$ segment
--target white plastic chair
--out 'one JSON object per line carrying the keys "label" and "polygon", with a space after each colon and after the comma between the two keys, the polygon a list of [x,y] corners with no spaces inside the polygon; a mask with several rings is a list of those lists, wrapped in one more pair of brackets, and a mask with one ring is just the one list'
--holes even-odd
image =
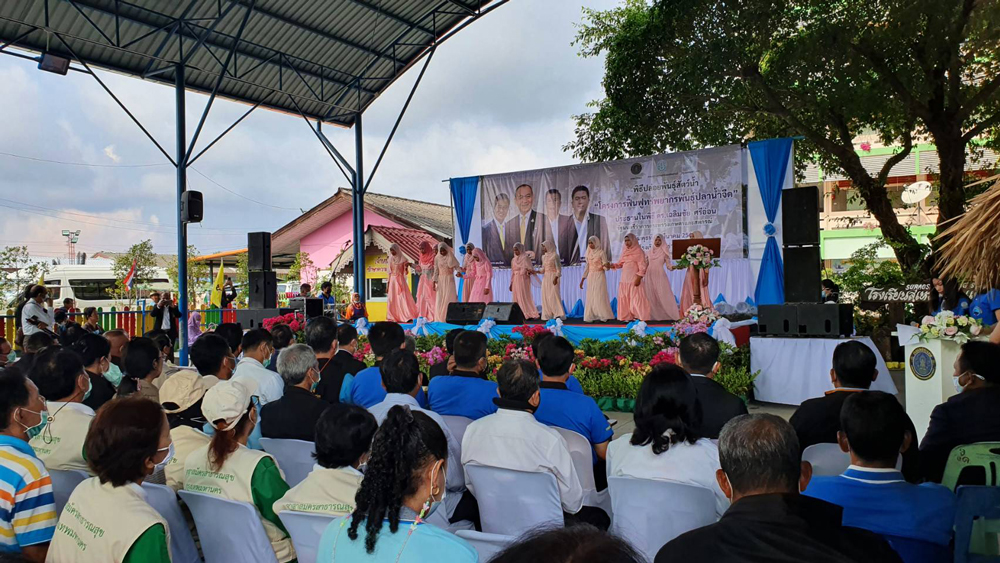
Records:
{"label": "white plastic chair", "polygon": [[69,498],[73,491],[81,482],[90,477],[86,472],[79,470],[54,470],[49,470],[49,474],[51,479],[53,496],[56,507],[57,518],[60,515]]}
{"label": "white plastic chair", "polygon": [[516,537],[465,530],[458,530],[455,534],[472,545],[476,550],[479,556],[480,563],[486,563],[494,556],[516,540]]}
{"label": "white plastic chair", "polygon": [[625,538],[651,562],[662,546],[685,532],[716,522],[715,497],[711,489],[672,482],[622,477],[609,477],[609,488],[614,514],[610,531]]}
{"label": "white plastic chair", "polygon": [[466,417],[449,415],[442,415],[442,417],[455,439],[461,444],[464,437],[465,432],[467,428],[473,421],[472,419]]}
{"label": "white plastic chair", "polygon": [[325,514],[295,511],[283,511],[278,515],[290,535],[299,563],[315,563],[320,539],[325,529],[336,517]]}
{"label": "white plastic chair", "polygon": [[275,554],[254,506],[248,503],[238,502],[207,494],[184,490],[177,492],[192,511],[206,563],[228,563],[236,561],[243,563],[278,563]]}
{"label": "white plastic chair", "polygon": [[264,451],[274,456],[279,467],[282,471],[288,486],[293,487],[300,483],[312,470],[315,463],[313,456],[315,446],[314,442],[292,439],[261,438],[260,442]]}
{"label": "white plastic chair", "polygon": [[146,500],[167,522],[170,533],[170,547],[173,563],[202,563],[198,550],[180,506],[175,492],[167,486],[143,482],[142,487],[146,495]]}
{"label": "white plastic chair", "polygon": [[612,503],[607,490],[597,492],[593,469],[593,448],[587,438],[571,430],[553,426],[565,440],[584,492],[584,505],[601,508],[610,516],[612,512]]}
{"label": "white plastic chair", "polygon": [[802,461],[807,461],[811,463],[813,468],[813,475],[820,476],[835,476],[840,475],[847,469],[851,462],[850,454],[843,452],[838,444],[832,443],[824,443],[820,444],[816,444],[806,447],[802,455]]}
{"label": "white plastic chair", "polygon": [[469,464],[464,466],[478,502],[483,531],[487,533],[514,536],[545,526],[563,526],[564,522],[559,490],[555,476],[548,472],[527,472]]}

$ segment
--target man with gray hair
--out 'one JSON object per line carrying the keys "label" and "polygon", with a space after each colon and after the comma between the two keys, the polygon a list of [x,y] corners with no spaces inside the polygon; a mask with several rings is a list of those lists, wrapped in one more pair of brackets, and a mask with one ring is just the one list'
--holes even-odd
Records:
{"label": "man with gray hair", "polygon": [[812,475],[812,465],[802,461],[795,431],[789,423],[777,416],[768,414],[746,414],[732,419],[723,427],[718,444],[721,469],[717,470],[716,477],[723,492],[732,504],[718,522],[683,534],[662,547],[656,555],[655,563],[688,562],[692,561],[739,562],[807,561],[812,562],[901,562],[899,555],[879,536],[865,530],[842,526],[842,507],[799,494],[807,485]]}
{"label": "man with gray hair", "polygon": [[294,344],[281,350],[278,356],[277,367],[285,385],[283,397],[263,406],[260,412],[261,435],[266,438],[293,439],[313,441],[316,423],[329,404],[316,396],[314,392],[321,378],[318,360],[312,348],[304,344]]}

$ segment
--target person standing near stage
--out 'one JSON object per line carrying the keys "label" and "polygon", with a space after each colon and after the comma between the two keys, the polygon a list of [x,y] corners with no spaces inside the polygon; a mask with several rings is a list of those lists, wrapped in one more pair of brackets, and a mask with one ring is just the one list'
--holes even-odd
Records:
{"label": "person standing near stage", "polygon": [[646,256],[639,245],[637,238],[633,233],[628,233],[625,238],[619,262],[613,264],[613,268],[622,270],[621,278],[619,282],[617,316],[618,320],[627,322],[635,320],[646,320],[650,318],[650,305],[645,293],[643,279],[647,270]]}
{"label": "person standing near stage", "polygon": [[432,245],[424,239],[419,245],[420,250],[418,267],[420,276],[418,285],[416,302],[417,310],[417,316],[424,317],[429,323],[438,320],[435,316],[436,294],[436,278],[434,268],[436,254]]}
{"label": "person standing near stage", "polygon": [[475,274],[471,291],[467,300],[469,302],[478,302],[489,303],[492,299],[492,292],[491,290],[493,277],[492,266],[490,260],[484,250],[477,248],[473,252],[473,260],[470,264],[470,267]]}
{"label": "person standing near stage", "polygon": [[475,246],[472,242],[468,242],[465,247],[466,251],[463,261],[462,267],[462,271],[464,283],[462,285],[462,293],[461,297],[463,302],[468,302],[476,276],[476,271],[473,267]]}
{"label": "person standing near stage", "polygon": [[435,312],[435,319],[439,322],[446,322],[448,304],[458,301],[455,283],[455,275],[460,266],[450,246],[442,242],[437,245],[437,251],[434,261],[434,267],[436,274],[435,289],[436,293]]}
{"label": "person standing near stage", "polygon": [[531,319],[540,318],[531,293],[531,276],[536,275],[532,264],[533,253],[525,251],[523,244],[517,243],[512,246],[514,255],[511,264],[511,279],[510,290],[512,294],[512,300],[518,304],[524,314],[525,319]]}
{"label": "person standing near stage", "polygon": [[[689,265],[685,278],[681,299],[681,308],[679,312],[682,316],[687,314],[687,312],[693,305],[697,304],[707,309],[711,309],[713,306],[708,290],[709,274],[707,269],[699,269]],[[694,231],[689,238],[703,238],[702,232]]]}
{"label": "person standing near stage", "polygon": [[390,247],[388,264],[389,268],[389,279],[387,297],[387,320],[404,323],[414,319],[417,315],[417,307],[410,292],[406,279],[411,263],[403,254],[398,244],[393,243]]}
{"label": "person standing near stage", "polygon": [[611,307],[607,286],[605,270],[610,267],[607,256],[604,250],[600,239],[594,235],[588,239],[587,250],[585,256],[586,262],[579,288],[583,289],[585,280],[587,284],[587,291],[585,297],[584,322],[605,322],[615,317]]}
{"label": "person standing near stage", "polygon": [[560,282],[562,273],[560,259],[555,249],[555,245],[551,240],[547,240],[542,243],[543,252],[542,259],[542,269],[538,272],[543,274],[542,287],[542,319],[547,320],[557,318],[565,319],[566,315],[560,295]]}
{"label": "person standing near stage", "polygon": [[650,303],[650,320],[672,321],[680,318],[677,302],[668,278],[665,273],[664,268],[669,257],[664,237],[660,235],[656,235],[653,242],[653,246],[648,253],[648,265],[644,282],[647,297]]}

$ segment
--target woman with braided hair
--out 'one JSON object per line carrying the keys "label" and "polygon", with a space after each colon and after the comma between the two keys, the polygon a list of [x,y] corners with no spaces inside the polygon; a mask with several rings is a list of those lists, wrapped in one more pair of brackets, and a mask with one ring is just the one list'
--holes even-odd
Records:
{"label": "woman with braided hair", "polygon": [[448,448],[446,436],[437,423],[423,412],[413,412],[406,406],[398,405],[393,407],[375,435],[367,470],[355,499],[357,508],[352,515],[336,519],[325,530],[320,541],[317,560],[325,562],[410,563],[437,561],[452,563],[474,563],[478,561],[477,552],[465,541],[440,528],[426,523],[425,519],[442,505],[446,492],[445,483],[447,468]]}

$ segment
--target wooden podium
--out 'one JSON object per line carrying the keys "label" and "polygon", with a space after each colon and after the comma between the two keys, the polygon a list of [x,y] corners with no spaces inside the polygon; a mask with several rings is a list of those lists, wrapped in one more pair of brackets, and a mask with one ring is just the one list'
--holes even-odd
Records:
{"label": "wooden podium", "polygon": [[684,255],[689,247],[695,245],[701,245],[713,251],[714,252],[713,259],[719,259],[721,252],[721,238],[689,238],[687,239],[676,239],[672,240],[672,259],[677,260],[681,259]]}

